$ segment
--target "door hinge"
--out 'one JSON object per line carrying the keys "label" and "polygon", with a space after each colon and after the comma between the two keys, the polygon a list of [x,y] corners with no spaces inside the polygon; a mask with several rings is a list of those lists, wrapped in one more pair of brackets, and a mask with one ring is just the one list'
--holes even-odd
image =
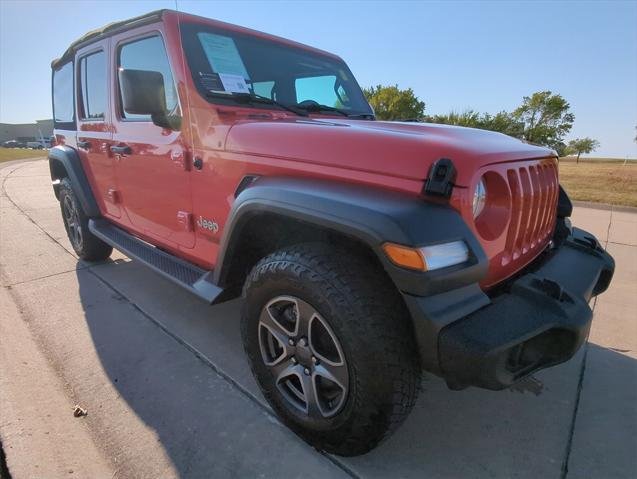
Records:
{"label": "door hinge", "polygon": [[193,217],[192,213],[183,211],[179,211],[177,214],[177,219],[178,223],[184,231],[189,232],[194,232],[194,226]]}
{"label": "door hinge", "polygon": [[171,152],[171,159],[177,167],[186,171],[190,171],[190,155],[187,151],[181,150],[175,150]]}

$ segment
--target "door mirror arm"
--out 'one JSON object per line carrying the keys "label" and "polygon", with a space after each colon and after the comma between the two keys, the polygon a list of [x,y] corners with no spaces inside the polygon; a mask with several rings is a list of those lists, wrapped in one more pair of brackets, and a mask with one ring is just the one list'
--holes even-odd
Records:
{"label": "door mirror arm", "polygon": [[180,115],[170,115],[165,112],[156,112],[151,114],[151,119],[153,123],[157,126],[168,129],[172,130],[177,131],[181,130],[182,118]]}

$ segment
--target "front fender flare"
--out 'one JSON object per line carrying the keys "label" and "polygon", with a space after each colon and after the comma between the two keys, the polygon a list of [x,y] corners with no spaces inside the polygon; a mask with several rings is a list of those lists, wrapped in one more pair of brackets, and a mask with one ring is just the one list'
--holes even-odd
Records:
{"label": "front fender flare", "polygon": [[[486,274],[488,261],[481,246],[458,213],[448,206],[429,203],[417,196],[368,186],[309,179],[276,177],[261,177],[240,193],[234,203],[225,226],[215,273],[215,283],[223,287],[234,256],[242,253],[236,249],[243,228],[251,218],[262,213],[280,215],[331,230],[357,239],[370,247],[400,291],[419,296],[424,296],[478,282]],[[382,250],[382,243],[389,242],[412,246],[421,246],[464,239],[471,253],[470,263],[428,272],[417,272],[398,267],[389,261]]]}

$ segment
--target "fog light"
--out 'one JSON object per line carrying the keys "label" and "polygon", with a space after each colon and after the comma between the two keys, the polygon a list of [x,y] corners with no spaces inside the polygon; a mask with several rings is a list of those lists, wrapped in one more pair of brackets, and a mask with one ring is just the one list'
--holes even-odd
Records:
{"label": "fog light", "polygon": [[463,241],[452,242],[416,248],[390,243],[384,243],[383,248],[384,252],[393,263],[399,266],[410,269],[422,271],[429,271],[443,268],[466,262],[469,258],[469,249]]}

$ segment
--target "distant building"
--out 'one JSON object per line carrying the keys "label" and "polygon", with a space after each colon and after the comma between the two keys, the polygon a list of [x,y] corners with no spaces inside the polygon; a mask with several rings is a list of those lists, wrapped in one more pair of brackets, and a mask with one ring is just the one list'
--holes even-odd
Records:
{"label": "distant building", "polygon": [[10,140],[15,140],[23,142],[38,140],[42,138],[47,138],[53,135],[53,119],[46,119],[44,120],[38,120],[34,123],[20,124],[0,123],[0,143]]}

